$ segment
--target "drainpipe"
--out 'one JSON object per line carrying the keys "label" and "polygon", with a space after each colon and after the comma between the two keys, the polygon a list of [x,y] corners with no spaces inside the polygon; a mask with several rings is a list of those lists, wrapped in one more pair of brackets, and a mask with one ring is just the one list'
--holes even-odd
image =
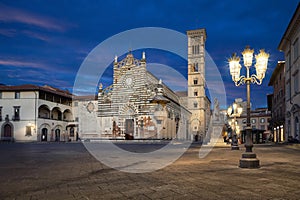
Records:
{"label": "drainpipe", "polygon": [[[289,98],[289,102],[292,106],[293,104],[292,100],[291,83],[292,85],[291,76],[291,69],[289,69],[289,92],[290,90]],[[290,68],[292,60],[291,59],[292,47],[291,40],[286,37],[284,39],[288,41],[289,43],[290,50],[289,57],[289,66],[286,66]]]}
{"label": "drainpipe", "polygon": [[[38,94],[37,91],[34,91],[35,95],[35,131],[37,135],[37,138],[38,136],[38,132],[37,129],[38,131],[37,122],[37,112],[36,114],[37,110],[37,98]],[[39,138],[36,139],[38,140]]]}

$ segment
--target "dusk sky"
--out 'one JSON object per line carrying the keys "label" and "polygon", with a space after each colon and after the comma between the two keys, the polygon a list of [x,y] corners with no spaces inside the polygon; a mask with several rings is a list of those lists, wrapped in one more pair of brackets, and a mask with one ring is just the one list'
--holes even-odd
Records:
{"label": "dusk sky", "polygon": [[[278,61],[284,59],[283,53],[277,50],[278,45],[298,4],[298,0],[276,0],[272,1],[256,0],[249,1],[231,0],[222,0],[218,1],[208,0],[183,0],[179,1],[169,0],[142,1],[138,0],[112,0],[108,1],[88,0],[57,1],[53,0],[38,0],[22,1],[0,0],[0,83],[7,85],[29,84],[48,85],[72,91],[73,86],[76,75],[82,63],[89,53],[101,42],[114,35],[127,30],[143,27],[160,27],[174,30],[186,34],[187,30],[205,28],[207,33],[206,49],[216,64],[222,76],[225,86],[228,104],[232,103],[235,98],[241,98],[246,99],[246,90],[244,86],[236,87],[232,81],[229,72],[227,59],[236,51],[240,56],[246,45],[250,45],[257,53],[259,49],[263,49],[270,54],[268,70],[261,86],[252,86],[251,93],[251,101],[254,108],[267,106],[266,94],[272,93],[272,88],[267,86],[271,75]],[[146,49],[147,57],[147,62],[156,62],[172,66],[179,71],[186,77],[187,70],[180,67],[188,64],[184,60],[176,58],[171,55]],[[134,54],[137,58],[141,58],[141,54]],[[131,47],[130,40],[128,44],[128,51]]]}

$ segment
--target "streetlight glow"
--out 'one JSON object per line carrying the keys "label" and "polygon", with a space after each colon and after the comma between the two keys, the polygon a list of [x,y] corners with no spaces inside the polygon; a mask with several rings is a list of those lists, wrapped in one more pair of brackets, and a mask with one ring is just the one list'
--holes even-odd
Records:
{"label": "streetlight glow", "polygon": [[239,80],[240,73],[240,70],[242,66],[239,64],[240,60],[240,58],[235,54],[234,53],[232,57],[228,59],[229,63],[230,74],[232,75],[232,79],[235,83],[236,82]]}
{"label": "streetlight glow", "polygon": [[233,103],[231,107],[230,105],[229,108],[227,110],[228,117],[232,117],[232,121],[230,122],[229,123],[232,128],[232,133],[231,138],[232,136],[231,146],[231,150],[239,150],[237,135],[237,132],[240,132],[237,129],[236,117],[238,117],[240,116],[242,112],[242,108],[239,104],[235,103]]}
{"label": "streetlight glow", "polygon": [[[242,66],[240,64],[240,58],[235,54],[230,58],[228,59],[229,65],[230,73],[234,82],[237,87],[243,84],[247,84],[247,117],[246,138],[246,142],[245,144],[246,152],[242,154],[242,158],[240,160],[240,168],[259,168],[259,161],[256,157],[256,154],[252,152],[253,145],[252,136],[252,129],[250,119],[250,83],[261,85],[267,69],[269,54],[264,51],[265,50],[260,50],[260,53],[257,55],[255,55],[256,62],[255,66],[256,70],[256,74],[250,75],[250,68],[253,62],[253,56],[254,50],[247,46],[243,52],[242,51],[244,65],[246,68],[246,76],[240,76],[240,71]],[[228,113],[232,113],[235,110],[236,113],[242,113],[242,109],[237,109],[236,110],[237,106],[233,104],[233,108],[228,109]]]}
{"label": "streetlight glow", "polygon": [[256,75],[259,79],[263,79],[265,77],[265,73],[267,69],[268,60],[269,56],[269,54],[267,53],[262,49],[259,54],[255,56],[256,60],[255,69],[256,67]]}
{"label": "streetlight glow", "polygon": [[254,51],[252,48],[252,51],[248,45],[246,48],[242,53],[244,62],[244,66],[247,67],[253,66],[252,65],[253,55]]}

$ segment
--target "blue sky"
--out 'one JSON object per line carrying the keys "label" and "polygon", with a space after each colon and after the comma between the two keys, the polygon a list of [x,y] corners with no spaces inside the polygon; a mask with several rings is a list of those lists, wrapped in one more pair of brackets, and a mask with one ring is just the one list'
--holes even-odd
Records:
{"label": "blue sky", "polygon": [[[225,86],[228,103],[232,102],[234,98],[246,98],[246,87],[236,87],[231,80],[228,68],[227,59],[234,52],[242,52],[245,46],[249,45],[257,51],[263,47],[270,55],[269,64],[265,80],[261,86],[252,86],[251,94],[252,104],[255,108],[266,106],[266,93],[272,93],[272,88],[267,87],[272,72],[276,65],[277,61],[283,59],[283,54],[276,49],[298,3],[297,0],[286,1],[282,0],[269,1],[255,0],[250,1],[228,0],[215,1],[211,0],[196,1],[188,0],[181,1],[165,0],[142,1],[138,0],[114,0],[106,1],[88,0],[58,1],[42,0],[20,1],[2,0],[0,4],[0,83],[9,85],[24,84],[50,85],[64,89],[72,90],[73,85],[76,74],[81,64],[89,53],[101,42],[114,35],[127,30],[142,27],[161,27],[175,30],[185,34],[188,29],[206,28],[207,34],[206,49],[215,62],[222,76]],[[181,59],[175,58],[167,54],[161,54],[150,51],[147,54],[147,60],[168,64],[179,70],[185,75],[186,71],[181,67],[186,63]]]}

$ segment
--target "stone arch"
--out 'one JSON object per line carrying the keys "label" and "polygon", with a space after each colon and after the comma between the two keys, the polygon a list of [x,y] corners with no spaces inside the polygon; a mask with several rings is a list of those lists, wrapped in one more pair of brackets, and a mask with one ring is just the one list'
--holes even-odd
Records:
{"label": "stone arch", "polygon": [[56,125],[53,129],[53,137],[56,142],[58,142],[62,140],[62,138],[63,140],[65,136],[64,135],[64,131],[62,126],[60,125]]}
{"label": "stone arch", "polygon": [[120,114],[126,116],[132,116],[132,117],[136,114],[138,114],[138,109],[135,105],[131,104],[126,104],[122,106],[119,111]]}
{"label": "stone arch", "polygon": [[201,124],[200,120],[196,118],[195,118],[190,121],[191,127],[192,132],[193,132],[197,131],[198,133]]}
{"label": "stone arch", "polygon": [[41,124],[39,128],[38,141],[50,141],[51,135],[51,126],[49,124],[45,123],[44,123],[42,124]]}
{"label": "stone arch", "polygon": [[65,109],[63,113],[63,120],[66,121],[72,121],[73,119],[73,115],[70,109]]}
{"label": "stone arch", "polygon": [[50,119],[50,109],[47,105],[43,104],[44,105],[39,106],[38,111],[38,116],[39,118]]}
{"label": "stone arch", "polygon": [[62,113],[60,108],[58,107],[54,107],[51,112],[51,119],[56,120],[62,120]]}

